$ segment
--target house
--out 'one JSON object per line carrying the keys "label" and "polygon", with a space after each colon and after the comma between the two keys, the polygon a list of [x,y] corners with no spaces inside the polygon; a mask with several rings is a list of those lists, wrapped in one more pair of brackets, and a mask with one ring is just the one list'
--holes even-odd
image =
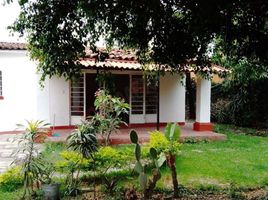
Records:
{"label": "house", "polygon": [[[62,78],[55,77],[45,80],[44,88],[41,88],[38,82],[40,77],[36,72],[36,62],[32,61],[28,56],[25,44],[0,42],[0,131],[14,130],[17,123],[23,123],[25,119],[43,119],[50,123],[55,128],[67,128],[73,126],[94,113],[94,94],[98,87],[96,80],[96,76],[104,71],[108,71],[113,74],[115,91],[117,95],[124,98],[131,106],[129,116],[125,119],[130,127],[143,126],[152,126],[156,124],[157,116],[158,87],[153,85],[148,85],[144,79],[141,69],[141,65],[137,62],[134,54],[130,51],[114,50],[110,52],[107,58],[100,62],[96,62],[98,54],[88,51],[87,56],[79,61],[84,67],[83,74],[77,82],[66,81]],[[165,75],[160,77],[159,92],[160,124],[165,124],[168,122],[176,122],[181,125],[185,125],[185,77],[178,74],[172,74],[166,71]],[[197,76],[196,115],[196,119],[193,125],[193,129],[197,131],[212,130],[212,125],[210,122],[210,107],[211,81]]]}

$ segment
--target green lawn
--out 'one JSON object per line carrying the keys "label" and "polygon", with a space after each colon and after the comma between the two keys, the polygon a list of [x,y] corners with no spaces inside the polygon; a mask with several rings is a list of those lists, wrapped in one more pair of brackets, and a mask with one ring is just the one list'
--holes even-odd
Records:
{"label": "green lawn", "polygon": [[[227,141],[210,142],[188,143],[182,144],[180,153],[177,160],[177,167],[179,183],[186,187],[195,189],[204,188],[230,188],[230,184],[240,188],[251,188],[268,186],[268,137],[263,137],[247,135],[243,134],[244,129],[226,125],[215,125],[215,131],[219,133],[223,133],[227,135]],[[46,158],[53,162],[60,160],[59,152],[67,149],[63,143],[47,143],[44,153]],[[164,167],[162,169],[162,177],[158,184],[158,187],[165,188],[172,188],[172,183],[169,171],[169,169]],[[22,191],[20,188],[19,190],[12,192],[5,192],[0,190],[0,199],[16,199]],[[117,148],[124,151],[131,155],[134,150],[134,145],[122,145],[115,148]],[[130,185],[134,184],[138,185],[138,181],[136,177],[129,177],[127,180],[128,184],[124,181],[121,183]],[[135,163],[135,158],[133,153],[133,160]]]}
{"label": "green lawn", "polygon": [[[178,175],[179,180],[183,185],[195,187],[206,186],[227,187],[231,184],[234,184],[239,187],[252,187],[268,185],[268,137],[259,137],[240,134],[233,134],[233,130],[231,126],[223,125],[215,125],[215,131],[217,132],[226,134],[228,138],[226,141],[205,143],[185,144],[182,145],[180,154],[177,161]],[[166,173],[163,178],[165,183],[161,184],[166,184],[170,181]]]}

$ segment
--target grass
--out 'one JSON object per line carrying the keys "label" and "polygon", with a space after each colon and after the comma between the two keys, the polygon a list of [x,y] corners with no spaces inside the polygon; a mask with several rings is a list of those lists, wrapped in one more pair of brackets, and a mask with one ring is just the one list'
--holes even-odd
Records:
{"label": "grass", "polygon": [[[268,137],[258,137],[241,134],[234,134],[232,126],[224,125],[215,125],[215,131],[217,132],[226,134],[228,139],[222,142],[197,143],[193,144],[183,144],[181,148],[181,152],[176,162],[177,164],[178,178],[180,183],[186,186],[195,187],[227,187],[233,184],[239,187],[256,187],[268,185]],[[163,177],[165,181],[169,181],[168,176],[167,169],[165,169]]]}
{"label": "grass", "polygon": [[[242,188],[264,187],[268,185],[268,137],[262,137],[249,135],[248,130],[243,129],[229,125],[215,125],[215,132],[226,134],[228,139],[225,141],[212,142],[184,143],[181,147],[181,152],[176,160],[179,183],[186,187],[197,189],[216,189],[229,188],[234,185],[235,187]],[[63,143],[46,143],[43,153],[46,159],[48,159],[53,162],[60,160],[59,152],[67,149]],[[172,188],[172,182],[169,170],[168,168],[162,168],[162,177],[158,184],[158,188],[167,189]],[[18,197],[22,191],[19,189],[11,193],[9,192],[0,191],[0,199],[12,200]],[[129,177],[120,184],[125,185],[138,185],[138,181],[136,177]],[[134,151],[134,145],[121,145],[115,148],[127,151]],[[122,177],[126,177],[128,175],[121,175]]]}

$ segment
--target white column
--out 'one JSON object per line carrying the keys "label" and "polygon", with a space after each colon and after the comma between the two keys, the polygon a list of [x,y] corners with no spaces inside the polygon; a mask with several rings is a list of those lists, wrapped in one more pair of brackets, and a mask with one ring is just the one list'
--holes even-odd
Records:
{"label": "white column", "polygon": [[196,92],[196,123],[194,123],[194,130],[201,131],[203,131],[212,130],[212,126],[210,122],[211,102],[211,81],[208,79],[197,77]]}

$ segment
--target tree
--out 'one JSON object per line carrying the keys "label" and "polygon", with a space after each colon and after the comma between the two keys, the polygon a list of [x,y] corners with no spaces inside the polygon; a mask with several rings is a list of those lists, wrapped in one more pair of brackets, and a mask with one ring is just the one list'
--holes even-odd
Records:
{"label": "tree", "polygon": [[221,48],[222,52],[232,58],[238,59],[243,56],[256,59],[267,67],[268,39],[267,35],[268,21],[267,12],[268,8],[267,1],[261,0],[208,0],[204,1],[196,0],[146,0],[132,0],[126,1],[112,0],[62,0],[58,1],[54,0],[43,1],[20,0],[21,10],[20,16],[12,28],[23,34],[27,32],[29,47],[32,58],[39,60],[39,69],[43,74],[42,78],[55,75],[63,76],[67,79],[79,74],[81,67],[77,60],[84,55],[84,49],[86,45],[96,51],[95,43],[102,37],[106,40],[108,46],[117,45],[121,47],[136,48],[138,57],[141,63],[151,62],[168,65],[177,70],[184,68],[184,64],[194,59],[198,71],[209,62],[208,45],[217,38],[221,38],[223,42],[214,47]]}

